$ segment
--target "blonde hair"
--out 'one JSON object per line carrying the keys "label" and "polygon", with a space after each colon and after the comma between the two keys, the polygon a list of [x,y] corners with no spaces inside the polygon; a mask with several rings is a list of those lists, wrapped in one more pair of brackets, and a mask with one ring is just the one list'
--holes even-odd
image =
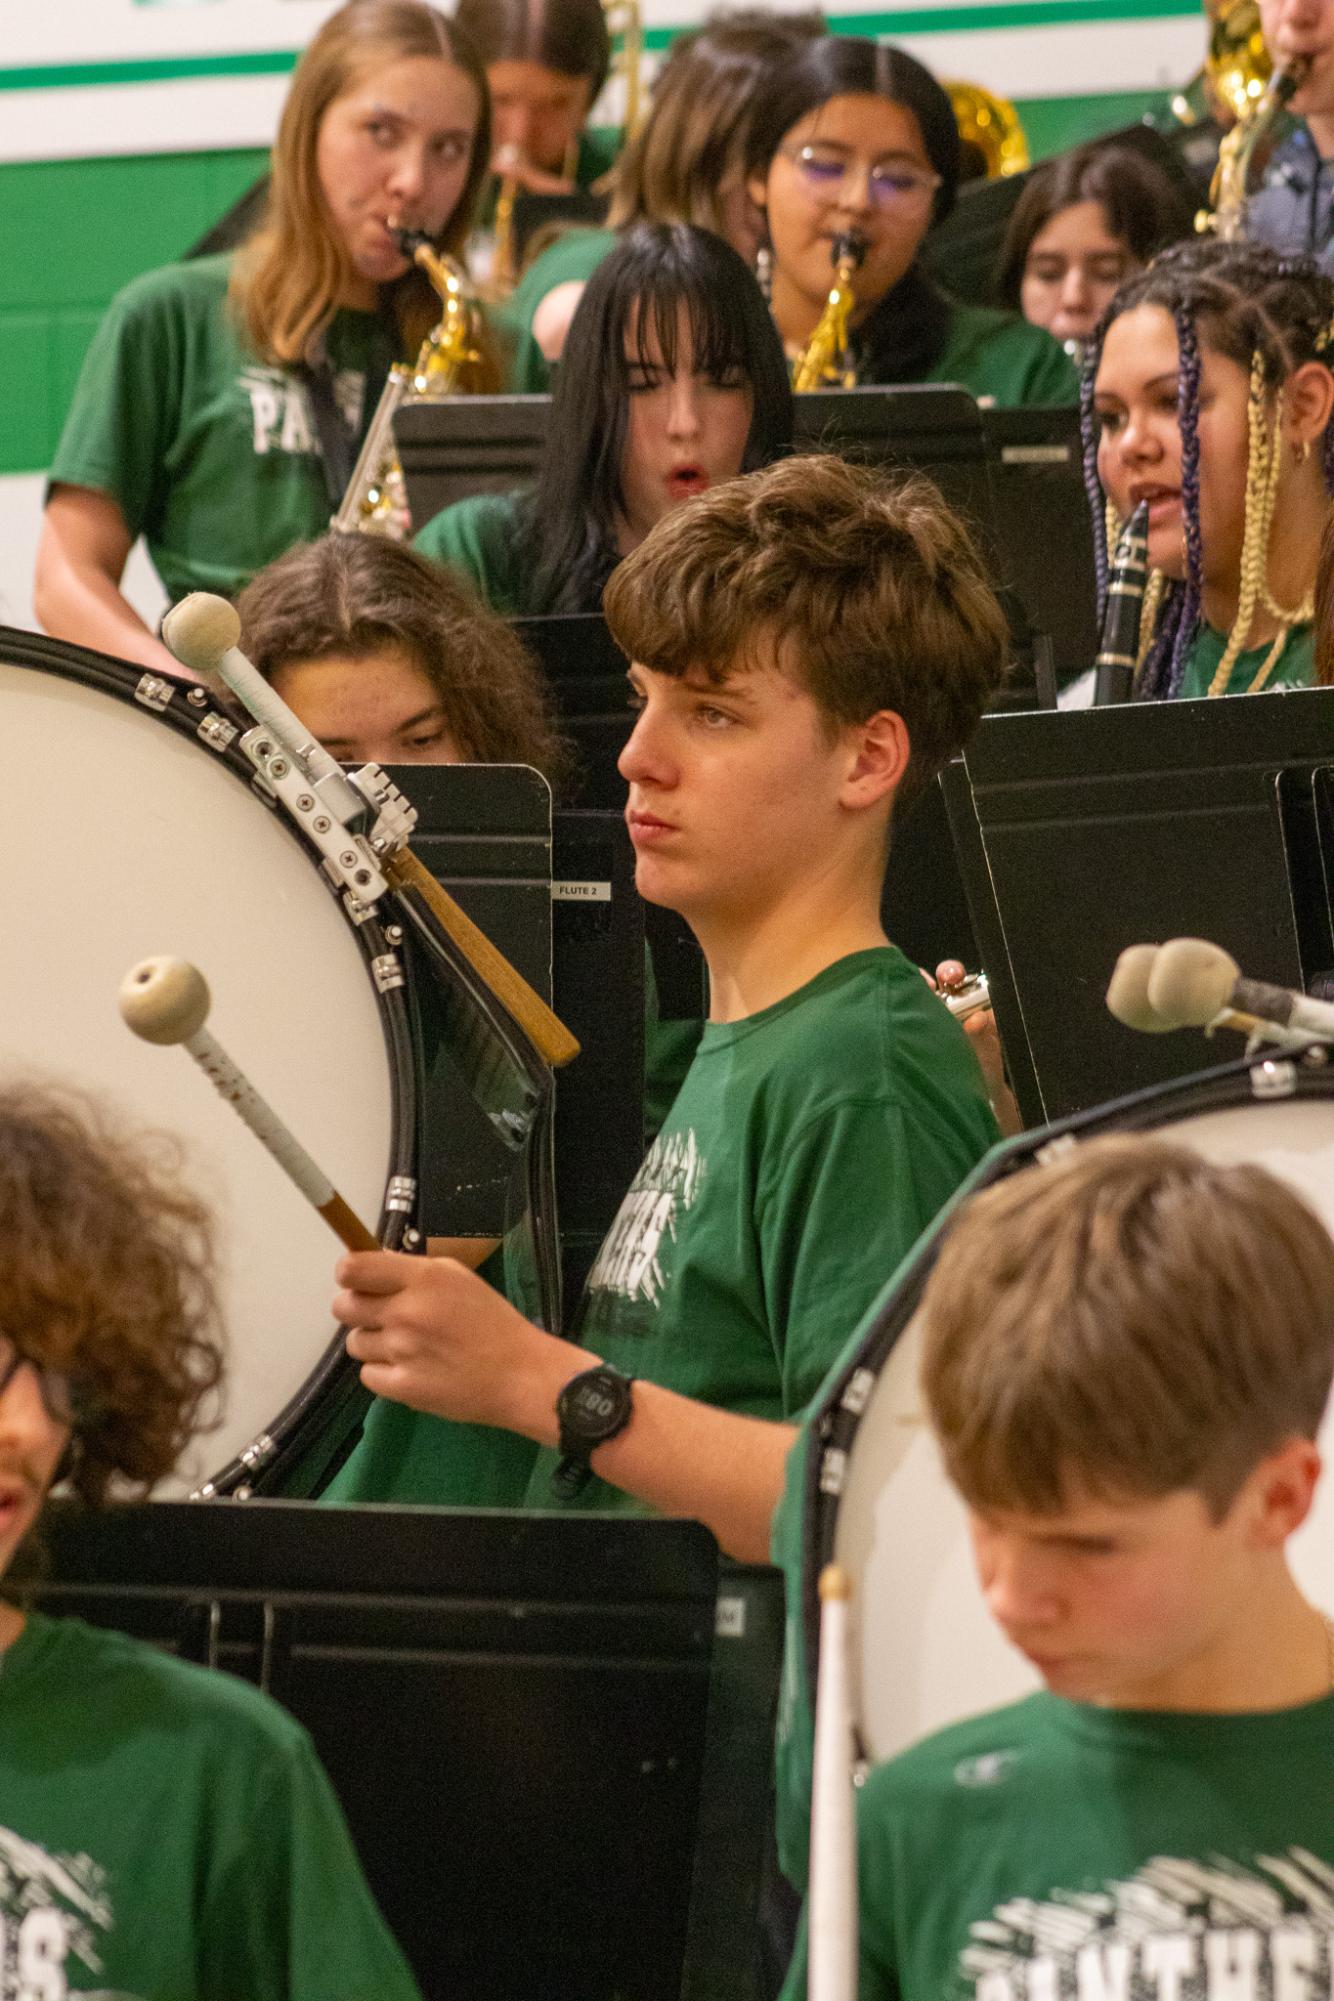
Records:
{"label": "blonde hair", "polygon": [[[461,258],[490,154],[489,98],[484,69],[470,41],[451,21],[423,0],[349,0],[317,33],[299,60],[285,104],[274,149],[268,206],[262,223],[234,261],[231,302],[255,354],[282,366],[313,359],[351,272],[347,252],[333,225],[319,181],[316,158],[319,131],[327,109],[360,78],[391,63],[413,57],[437,59],[463,71],[477,90],[479,113],[467,180],[436,247]],[[391,288],[390,297],[406,354],[413,355],[440,313],[436,295],[415,265]]]}
{"label": "blonde hair", "polygon": [[970,1504],[1053,1514],[1075,1493],[1156,1498],[1181,1489],[1196,1489],[1219,1520],[1258,1461],[1291,1436],[1316,1437],[1334,1374],[1334,1243],[1324,1225],[1291,1188],[1255,1164],[1218,1166],[1176,1142],[1122,1136],[1086,1141],[1065,1158],[1018,1172],[970,1200],[948,1231],[923,1296],[925,1397],[951,1480]]}

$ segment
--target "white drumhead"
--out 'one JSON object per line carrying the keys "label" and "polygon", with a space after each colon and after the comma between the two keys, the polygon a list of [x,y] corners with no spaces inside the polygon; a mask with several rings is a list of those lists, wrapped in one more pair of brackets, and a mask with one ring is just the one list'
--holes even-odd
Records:
{"label": "white drumhead", "polygon": [[224,1424],[198,1442],[182,1475],[187,1485],[224,1464],[274,1417],[301,1384],[336,1331],[329,1305],[338,1243],[182,1049],[149,1047],[131,1034],[118,1015],[117,990],[128,968],[147,955],[168,954],[194,961],[212,988],[209,1028],[373,1229],[379,1220],[391,1151],[392,1083],[372,981],[350,926],[293,834],[206,749],[135,707],[82,685],[0,661],[5,765],[0,794],[0,916],[7,947],[0,959],[0,1070],[54,1076],[94,1091],[132,1122],[178,1134],[187,1154],[186,1176],[220,1213],[229,1355]]}
{"label": "white drumhead", "polygon": [[[947,1482],[924,1418],[918,1384],[921,1336],[914,1320],[897,1342],[879,1376],[853,1442],[836,1524],[835,1553],[854,1578],[854,1701],[863,1739],[875,1760],[884,1760],[936,1728],[1027,1694],[1040,1685],[1031,1665],[1007,1645],[986,1613],[973,1572],[963,1508]],[[1310,1098],[1249,1103],[1156,1126],[1152,1136],[1187,1144],[1221,1165],[1244,1161],[1263,1166],[1295,1187],[1334,1231],[1334,1100]],[[1321,1432],[1326,1469],[1312,1517],[1292,1542],[1294,1570],[1314,1601],[1334,1611],[1334,1407]]]}

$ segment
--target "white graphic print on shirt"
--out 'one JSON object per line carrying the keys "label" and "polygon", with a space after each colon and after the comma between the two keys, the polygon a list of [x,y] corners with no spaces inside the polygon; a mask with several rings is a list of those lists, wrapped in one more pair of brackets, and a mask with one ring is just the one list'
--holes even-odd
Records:
{"label": "white graphic print on shirt", "polygon": [[[239,376],[239,384],[250,400],[253,450],[257,456],[267,456],[272,450],[292,454],[311,454],[319,450],[305,385],[283,369],[252,364]],[[360,428],[366,381],[361,371],[343,370],[334,377],[332,387],[336,406],[354,436]]]}
{"label": "white graphic print on shirt", "polygon": [[663,1290],[664,1278],[660,1255],[665,1240],[675,1240],[678,1218],[693,1207],[706,1167],[692,1129],[657,1138],[650,1148],[602,1246],[586,1283],[590,1297],[603,1290],[629,1301],[641,1300],[655,1306]]}
{"label": "white graphic print on shirt", "polygon": [[979,2001],[1328,2001],[1334,1990],[1334,1867],[1301,1848],[1255,1858],[1253,1871],[1225,1859],[1154,1858],[1127,1881],[1113,1881],[1096,1891],[1070,1891],[1045,1899],[1015,1898],[971,1927],[971,1942],[961,1957],[966,1989]]}
{"label": "white graphic print on shirt", "polygon": [[[73,1956],[96,1977],[102,1969],[97,1936],[111,1930],[113,1915],[102,1869],[87,1856],[57,1856],[0,1825],[0,2001],[63,2001],[70,1992],[66,1965]],[[134,2001],[132,1996],[118,1995],[115,2001]]]}

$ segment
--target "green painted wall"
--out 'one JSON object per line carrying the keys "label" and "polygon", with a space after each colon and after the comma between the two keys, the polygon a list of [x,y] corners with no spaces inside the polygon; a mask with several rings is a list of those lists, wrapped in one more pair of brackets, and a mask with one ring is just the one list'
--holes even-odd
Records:
{"label": "green painted wall", "polygon": [[[114,292],[137,273],[181,256],[264,170],[264,152],[249,151],[0,165],[0,473],[40,470],[50,462],[78,369],[93,329]],[[1020,105],[1034,158],[1046,157],[1086,138],[1117,129],[1166,101],[1137,94],[1038,100]]]}
{"label": "green painted wall", "polygon": [[186,251],[263,171],[267,155],[259,151],[0,165],[0,473],[41,469],[49,463],[87,341],[113,293],[138,272],[174,259]]}

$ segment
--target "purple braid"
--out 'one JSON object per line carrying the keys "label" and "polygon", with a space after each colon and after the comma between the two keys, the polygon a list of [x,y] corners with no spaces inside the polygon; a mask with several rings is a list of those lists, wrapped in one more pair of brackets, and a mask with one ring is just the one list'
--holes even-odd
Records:
{"label": "purple braid", "polygon": [[1202,545],[1200,525],[1199,444],[1198,426],[1201,361],[1195,323],[1183,305],[1174,310],[1179,352],[1177,409],[1181,441],[1182,507],[1187,559],[1187,575],[1165,694],[1176,698],[1184,684],[1188,655],[1198,621],[1202,575]]}
{"label": "purple braid", "polygon": [[1106,532],[1105,499],[1097,469],[1098,435],[1093,403],[1095,380],[1101,357],[1106,322],[1105,318],[1096,330],[1087,348],[1080,379],[1080,416],[1084,486],[1090,511],[1094,555],[1098,625],[1100,630],[1105,618],[1109,574],[1109,555]]}
{"label": "purple braid", "polygon": [[1187,587],[1173,581],[1164,593],[1154,638],[1135,683],[1133,692],[1135,699],[1156,700],[1166,697],[1182,616],[1188,594]]}

